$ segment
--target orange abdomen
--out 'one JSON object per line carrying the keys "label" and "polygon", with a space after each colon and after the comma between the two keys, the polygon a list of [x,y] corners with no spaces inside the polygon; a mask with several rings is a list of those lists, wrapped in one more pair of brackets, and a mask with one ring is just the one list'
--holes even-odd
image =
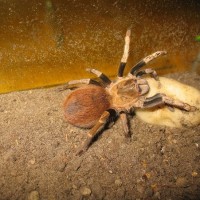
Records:
{"label": "orange abdomen", "polygon": [[88,85],[81,88],[75,90],[70,93],[67,97],[64,103],[64,112],[66,121],[75,126],[85,128],[90,128],[95,125],[95,124],[98,120],[104,111],[110,108],[109,96],[104,88],[103,88],[99,86],[92,85]]}

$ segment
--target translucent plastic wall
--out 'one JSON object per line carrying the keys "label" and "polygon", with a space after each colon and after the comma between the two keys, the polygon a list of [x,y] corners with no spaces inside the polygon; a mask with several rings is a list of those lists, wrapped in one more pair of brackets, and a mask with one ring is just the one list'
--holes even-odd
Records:
{"label": "translucent plastic wall", "polygon": [[0,0],[0,93],[5,92],[58,84],[66,82],[70,80],[91,77],[84,69],[90,67],[101,70],[110,76],[115,76],[122,55],[124,42],[124,36],[127,28],[131,27],[132,32],[131,39],[131,50],[127,70],[142,58],[158,50],[166,50],[168,55],[159,59],[149,66],[157,69],[158,74],[163,74],[188,70],[199,72],[200,54],[200,42],[195,41],[195,37],[200,34],[200,4],[198,0],[183,1],[179,0],[147,0],[143,1],[127,0],[54,0],[35,0],[31,1],[25,0]]}

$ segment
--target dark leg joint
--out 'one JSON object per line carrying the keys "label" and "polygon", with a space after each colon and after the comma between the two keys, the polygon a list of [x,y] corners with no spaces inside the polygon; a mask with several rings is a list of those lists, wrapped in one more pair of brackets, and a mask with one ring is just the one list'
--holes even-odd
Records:
{"label": "dark leg joint", "polygon": [[152,108],[152,107],[164,105],[163,97],[164,96],[159,93],[151,97],[145,99],[143,106],[145,108]]}
{"label": "dark leg joint", "polygon": [[121,61],[118,71],[118,77],[123,77],[123,73],[126,65],[126,63],[122,62]]}
{"label": "dark leg joint", "polygon": [[134,75],[139,69],[146,65],[146,64],[143,60],[139,62],[137,64],[131,68],[130,73],[130,74]]}

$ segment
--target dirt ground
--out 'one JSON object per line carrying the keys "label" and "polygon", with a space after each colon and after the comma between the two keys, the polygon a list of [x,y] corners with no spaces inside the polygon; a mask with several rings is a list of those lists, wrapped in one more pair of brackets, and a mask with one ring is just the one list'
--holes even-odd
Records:
{"label": "dirt ground", "polygon": [[[75,152],[79,146],[86,137],[87,130],[77,128],[65,122],[63,116],[62,104],[65,97],[69,91],[59,92],[54,88],[47,88],[16,92],[0,95],[0,200],[21,200],[26,199],[31,200],[46,199],[50,200],[103,199],[108,200],[119,199],[163,199],[169,200],[190,199],[200,199],[200,126],[180,129],[166,127],[146,124],[135,117],[130,117],[130,124],[132,133],[132,137],[131,141],[127,141],[124,137],[122,127],[118,120],[113,127],[104,131],[84,155],[80,157],[75,157]],[[169,75],[177,80],[200,89],[200,76],[190,73],[182,73]]]}

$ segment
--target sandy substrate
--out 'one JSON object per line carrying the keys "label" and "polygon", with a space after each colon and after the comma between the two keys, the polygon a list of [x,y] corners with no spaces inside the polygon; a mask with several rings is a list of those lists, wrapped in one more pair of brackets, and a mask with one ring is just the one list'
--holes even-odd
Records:
{"label": "sandy substrate", "polygon": [[[75,156],[76,151],[79,146],[86,137],[87,130],[77,128],[64,122],[62,104],[65,97],[69,91],[59,92],[54,88],[49,88],[9,93],[0,95],[0,200],[6,200],[27,199],[31,200],[44,199],[55,200],[98,199],[103,199],[107,200],[116,199],[187,199],[200,199],[200,126],[189,128],[178,129],[146,124],[135,117],[130,117],[130,122],[132,134],[132,141],[127,141],[124,137],[122,127],[118,120],[111,129],[106,129],[83,156],[79,157]],[[175,79],[200,89],[200,75],[185,73],[172,75]]]}

